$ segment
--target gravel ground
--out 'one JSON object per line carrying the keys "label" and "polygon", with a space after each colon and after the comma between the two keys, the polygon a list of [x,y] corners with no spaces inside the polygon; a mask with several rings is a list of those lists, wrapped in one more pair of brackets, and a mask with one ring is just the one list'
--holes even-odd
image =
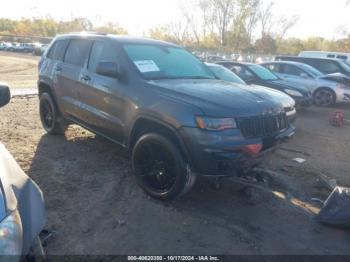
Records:
{"label": "gravel ground", "polygon": [[[328,122],[328,115],[335,109],[312,108],[300,113],[296,124],[298,131],[295,137],[267,159],[263,167],[273,171],[265,175],[265,182],[256,183],[260,188],[247,187],[228,179],[223,180],[221,189],[214,189],[212,181],[202,177],[195,186],[194,190],[183,198],[173,203],[162,203],[149,198],[136,185],[132,177],[128,156],[112,143],[100,138],[77,126],[71,126],[64,136],[52,136],[46,135],[40,124],[38,113],[38,99],[34,97],[15,97],[10,104],[0,110],[0,139],[14,156],[26,173],[36,181],[44,192],[48,216],[47,229],[57,231],[46,247],[48,254],[221,254],[350,254],[350,232],[343,229],[330,228],[317,223],[314,218],[319,211],[320,205],[311,201],[313,197],[324,199],[331,192],[320,185],[318,175],[321,171],[334,178],[343,186],[350,186],[349,159],[350,134],[348,125],[341,129],[331,127]],[[296,164],[291,160],[296,157],[306,158],[307,162],[302,165]],[[350,105],[339,106],[350,120]]]}

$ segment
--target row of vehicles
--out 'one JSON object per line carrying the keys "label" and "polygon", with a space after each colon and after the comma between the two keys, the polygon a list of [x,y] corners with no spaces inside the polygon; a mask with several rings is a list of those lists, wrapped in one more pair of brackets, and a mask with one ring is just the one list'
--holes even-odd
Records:
{"label": "row of vehicles", "polygon": [[0,51],[5,51],[23,53],[31,53],[34,55],[42,55],[47,47],[48,46],[47,44],[37,43],[25,43],[7,42],[0,42]]}
{"label": "row of vehicles", "polygon": [[309,53],[303,53],[304,56],[292,57],[294,56],[277,56],[274,61],[266,62],[259,64],[246,63],[230,61],[219,61],[215,63],[228,69],[234,74],[246,82],[244,83],[259,85],[276,89],[281,91],[292,97],[297,103],[297,105],[304,107],[313,104],[320,106],[331,106],[338,103],[350,102],[350,67],[347,62],[345,54],[340,56],[345,59],[316,57],[316,53],[312,53],[308,58]]}

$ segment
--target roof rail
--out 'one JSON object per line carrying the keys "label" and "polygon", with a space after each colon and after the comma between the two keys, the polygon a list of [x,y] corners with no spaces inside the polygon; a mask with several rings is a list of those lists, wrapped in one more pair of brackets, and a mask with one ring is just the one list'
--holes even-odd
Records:
{"label": "roof rail", "polygon": [[69,34],[85,34],[100,35],[107,35],[107,33],[100,32],[88,31],[81,31],[79,32],[72,32]]}

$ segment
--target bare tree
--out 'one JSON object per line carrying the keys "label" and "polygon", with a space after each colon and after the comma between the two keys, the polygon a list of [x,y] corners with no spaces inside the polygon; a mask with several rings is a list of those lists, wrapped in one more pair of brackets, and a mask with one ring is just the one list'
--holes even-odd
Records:
{"label": "bare tree", "polygon": [[275,4],[272,0],[261,5],[258,16],[259,18],[261,29],[261,34],[262,38],[266,36],[273,36],[278,39],[282,39],[290,29],[296,25],[300,17],[295,15],[290,17],[285,16],[279,17],[275,17],[274,12],[274,8]]}

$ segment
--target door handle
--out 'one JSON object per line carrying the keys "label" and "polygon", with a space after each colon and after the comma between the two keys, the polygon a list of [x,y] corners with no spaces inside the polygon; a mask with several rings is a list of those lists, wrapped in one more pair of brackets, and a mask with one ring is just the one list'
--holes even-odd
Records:
{"label": "door handle", "polygon": [[55,71],[60,72],[62,71],[62,67],[58,65],[55,67]]}
{"label": "door handle", "polygon": [[81,78],[81,80],[88,81],[92,80],[91,79],[90,76],[86,75],[83,75]]}

